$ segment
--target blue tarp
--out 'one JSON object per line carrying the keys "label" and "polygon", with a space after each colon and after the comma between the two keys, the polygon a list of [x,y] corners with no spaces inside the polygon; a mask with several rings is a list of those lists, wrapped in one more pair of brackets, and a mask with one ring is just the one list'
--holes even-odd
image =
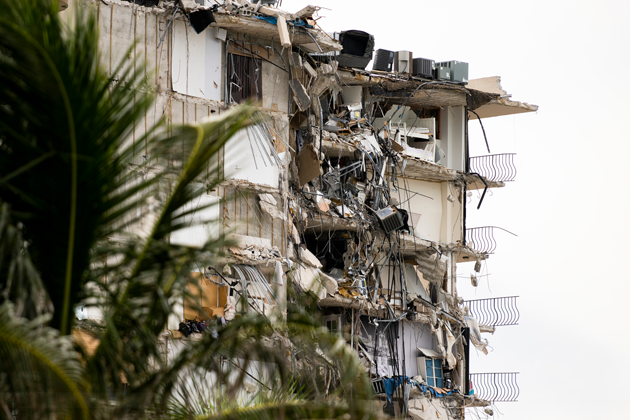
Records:
{"label": "blue tarp", "polygon": [[410,380],[410,383],[414,386],[418,387],[423,393],[430,392],[434,396],[438,398],[442,398],[445,396],[450,395],[454,393],[458,393],[458,391],[456,390],[450,390],[445,393],[439,393],[434,389],[424,384],[419,383],[413,380]]}
{"label": "blue tarp", "polygon": [[391,402],[392,395],[397,387],[408,380],[408,376],[400,376],[392,378],[382,378],[383,383],[386,395],[389,402]]}
{"label": "blue tarp", "polygon": [[[265,16],[254,16],[255,18],[263,20],[274,25],[277,25],[277,17]],[[288,22],[290,23],[294,26],[298,27],[302,26],[308,28],[312,28],[312,25],[307,25],[305,21],[301,19],[296,20]]]}

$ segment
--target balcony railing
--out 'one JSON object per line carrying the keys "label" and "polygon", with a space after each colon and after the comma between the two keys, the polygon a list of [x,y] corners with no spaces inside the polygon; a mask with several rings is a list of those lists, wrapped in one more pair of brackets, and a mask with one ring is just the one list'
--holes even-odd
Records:
{"label": "balcony railing", "polygon": [[505,373],[477,373],[469,375],[475,395],[482,399],[493,402],[516,402],[520,392],[516,379],[518,372],[509,372]]}
{"label": "balcony railing", "polygon": [[515,153],[509,153],[507,154],[498,154],[473,157],[469,158],[469,167],[471,173],[477,173],[491,181],[500,182],[514,181],[517,173],[514,161]]}
{"label": "balcony railing", "polygon": [[486,254],[490,254],[494,253],[497,244],[494,238],[494,230],[497,229],[504,231],[516,237],[517,235],[502,228],[491,226],[487,226],[485,227],[478,227],[466,229],[466,245],[470,248],[478,252]]}
{"label": "balcony railing", "polygon": [[505,297],[471,300],[465,301],[463,305],[468,306],[469,314],[477,320],[480,324],[493,327],[502,326],[517,325],[520,318],[520,313],[517,307],[516,300],[518,296]]}

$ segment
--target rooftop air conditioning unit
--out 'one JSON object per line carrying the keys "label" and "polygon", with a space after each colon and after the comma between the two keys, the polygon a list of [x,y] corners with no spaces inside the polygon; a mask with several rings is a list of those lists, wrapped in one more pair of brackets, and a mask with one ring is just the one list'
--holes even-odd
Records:
{"label": "rooftop air conditioning unit", "polygon": [[449,67],[445,67],[440,64],[442,63],[437,63],[435,66],[434,74],[434,78],[437,80],[441,80],[450,81],[451,79],[451,70]]}
{"label": "rooftop air conditioning unit", "polygon": [[396,51],[394,57],[394,70],[395,72],[412,74],[413,65],[412,56],[413,55],[411,51]]}
{"label": "rooftop air conditioning unit", "polygon": [[376,54],[372,68],[372,70],[376,70],[380,71],[391,72],[394,60],[394,52],[388,50],[380,49],[376,51]]}
{"label": "rooftop air conditioning unit", "polygon": [[437,66],[445,67],[450,69],[450,80],[454,82],[468,84],[468,63],[457,61],[448,61],[444,62],[436,63],[436,67]]}
{"label": "rooftop air conditioning unit", "polygon": [[368,63],[372,60],[374,47],[374,38],[372,34],[357,30],[351,30],[338,33],[335,37],[341,43],[343,48],[336,58],[340,66],[354,68],[365,69]]}
{"label": "rooftop air conditioning unit", "polygon": [[375,212],[380,222],[385,233],[389,233],[397,230],[404,227],[404,223],[402,215],[394,206],[389,206]]}
{"label": "rooftop air conditioning unit", "polygon": [[431,79],[435,78],[434,77],[435,61],[433,60],[422,58],[413,58],[413,75]]}

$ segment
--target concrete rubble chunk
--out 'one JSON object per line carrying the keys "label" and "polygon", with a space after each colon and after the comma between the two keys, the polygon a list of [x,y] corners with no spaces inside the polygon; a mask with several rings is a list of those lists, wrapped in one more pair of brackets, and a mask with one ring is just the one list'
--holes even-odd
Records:
{"label": "concrete rubble chunk", "polygon": [[277,204],[277,202],[275,198],[270,194],[265,193],[263,194],[259,194],[259,196],[260,200],[268,203],[274,206],[278,205]]}
{"label": "concrete rubble chunk", "polygon": [[322,268],[322,265],[320,261],[307,249],[300,247],[301,251],[300,252],[300,256],[303,261],[312,266],[318,268]]}
{"label": "concrete rubble chunk", "polygon": [[328,293],[333,296],[338,292],[338,284],[336,280],[328,275],[320,271],[321,272],[319,272],[322,283]]}
{"label": "concrete rubble chunk", "polygon": [[294,278],[303,290],[307,291],[311,291],[317,295],[320,300],[326,298],[327,289],[322,285],[321,280],[320,272],[317,268],[311,267],[305,264],[299,264],[297,269],[294,273]]}
{"label": "concrete rubble chunk", "polygon": [[278,210],[276,206],[269,203],[265,201],[260,201],[260,205],[262,210],[266,213],[270,215],[272,218],[277,219],[285,220],[286,219],[285,215]]}

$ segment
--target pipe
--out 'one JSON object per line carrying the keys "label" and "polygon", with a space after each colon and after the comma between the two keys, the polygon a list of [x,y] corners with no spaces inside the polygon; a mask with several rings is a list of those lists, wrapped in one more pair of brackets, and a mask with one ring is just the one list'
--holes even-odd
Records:
{"label": "pipe", "polygon": [[488,185],[484,178],[479,174],[477,173],[472,173],[472,172],[469,174],[478,176],[480,180],[484,183],[485,187],[483,192],[479,203],[477,209],[479,209],[482,203],[486,193],[488,189]]}

